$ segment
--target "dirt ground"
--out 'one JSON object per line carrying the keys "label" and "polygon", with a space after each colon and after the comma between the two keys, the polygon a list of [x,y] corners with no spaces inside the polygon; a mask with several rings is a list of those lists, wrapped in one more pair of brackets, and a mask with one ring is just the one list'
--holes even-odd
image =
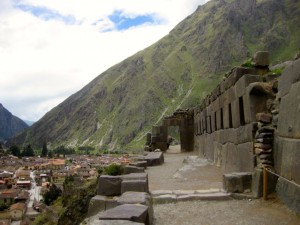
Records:
{"label": "dirt ground", "polygon": [[[253,200],[238,200],[216,201],[192,201],[162,204],[158,204],[154,205],[154,225],[300,225],[300,216],[291,211],[274,196],[265,202],[261,199]],[[157,190],[197,190],[222,188],[222,174],[219,168],[211,164],[204,159],[196,158],[196,153],[180,153],[180,147],[175,145],[171,150],[164,154],[165,162],[162,166],[148,168],[147,171],[149,178],[149,185],[150,191]]]}

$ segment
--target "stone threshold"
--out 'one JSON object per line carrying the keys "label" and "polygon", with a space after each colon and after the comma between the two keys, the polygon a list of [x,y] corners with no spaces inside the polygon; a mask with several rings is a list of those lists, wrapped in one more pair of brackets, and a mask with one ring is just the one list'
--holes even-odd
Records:
{"label": "stone threshold", "polygon": [[205,190],[158,190],[152,191],[150,192],[152,197],[153,203],[156,204],[174,203],[182,201],[201,201],[199,200],[206,201],[219,201],[232,200],[233,198],[232,199],[231,193],[227,193],[223,190],[219,189],[209,189]]}

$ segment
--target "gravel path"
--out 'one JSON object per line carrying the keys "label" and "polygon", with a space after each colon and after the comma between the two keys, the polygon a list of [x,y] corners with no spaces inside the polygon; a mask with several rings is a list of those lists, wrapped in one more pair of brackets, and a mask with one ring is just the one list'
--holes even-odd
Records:
{"label": "gravel path", "polygon": [[228,201],[198,201],[182,202],[166,204],[154,205],[154,225],[300,225],[300,217],[292,212],[279,202],[276,200],[268,200],[266,203],[261,200],[230,200]]}
{"label": "gravel path", "polygon": [[[191,201],[163,204],[154,204],[154,225],[300,225],[300,216],[294,213],[274,197],[273,199],[266,201],[260,199],[256,200],[238,200],[216,201]],[[165,163],[161,166],[148,168],[147,171],[149,178],[149,187],[150,191],[161,190],[194,190],[217,189],[222,189],[222,174],[219,168],[209,163],[207,160],[195,157],[196,153],[180,153],[180,148],[176,146],[164,154],[165,158]]]}

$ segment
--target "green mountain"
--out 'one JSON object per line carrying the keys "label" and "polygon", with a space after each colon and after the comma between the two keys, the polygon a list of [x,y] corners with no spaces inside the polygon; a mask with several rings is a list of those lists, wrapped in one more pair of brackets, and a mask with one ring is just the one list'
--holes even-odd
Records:
{"label": "green mountain", "polygon": [[207,4],[198,7],[196,11],[180,23],[166,36],[154,44],[110,68],[48,113],[25,132],[14,139],[19,143],[29,142],[36,145],[42,145],[44,140],[55,145],[64,144],[70,146],[94,146],[98,148],[140,148],[145,140],[145,134],[150,130],[152,125],[158,122],[165,115],[171,114],[176,108],[184,108],[196,105],[223,77],[225,72],[234,66],[240,65],[256,51],[261,50],[266,50],[270,52],[272,62],[277,63],[293,57],[300,49],[300,0],[211,0]]}
{"label": "green mountain", "polygon": [[29,126],[24,122],[24,121],[19,118],[15,116],[10,112],[0,103],[0,141],[6,140],[12,137],[23,130]]}

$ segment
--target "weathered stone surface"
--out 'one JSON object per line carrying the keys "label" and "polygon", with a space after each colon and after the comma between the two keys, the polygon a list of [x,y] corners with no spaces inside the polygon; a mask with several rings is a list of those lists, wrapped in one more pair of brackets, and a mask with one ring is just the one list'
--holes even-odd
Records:
{"label": "weathered stone surface", "polygon": [[272,121],[272,115],[268,113],[257,113],[256,116],[257,121],[265,123],[271,123]]}
{"label": "weathered stone surface", "polygon": [[134,166],[139,167],[143,167],[144,169],[147,168],[147,161],[138,161],[136,162],[135,162],[128,164]]}
{"label": "weathered stone surface", "polygon": [[147,165],[150,166],[156,166],[160,165],[164,163],[164,157],[162,152],[149,152],[145,157],[146,162],[147,160]]}
{"label": "weathered stone surface", "polygon": [[267,150],[272,148],[272,145],[270,144],[256,143],[254,145],[255,148],[259,148],[262,149]]}
{"label": "weathered stone surface", "polygon": [[246,190],[247,190],[251,189],[252,179],[252,173],[233,173],[229,174],[224,174],[223,177],[223,187],[225,191],[233,193],[242,193]]}
{"label": "weathered stone surface", "polygon": [[121,192],[122,194],[126,192],[132,191],[137,192],[148,192],[148,184],[146,180],[123,180],[121,184]]}
{"label": "weathered stone surface", "polygon": [[260,138],[255,140],[257,144],[258,143],[267,144],[272,145],[273,143],[273,138]]}
{"label": "weathered stone surface", "polygon": [[253,153],[253,142],[248,142],[246,143],[245,143],[237,145],[237,156],[236,158],[238,166],[238,170],[236,171],[243,172],[252,172],[254,168],[254,159],[255,157]]}
{"label": "weathered stone surface", "polygon": [[252,142],[253,140],[254,134],[253,134],[254,132],[253,123],[249,123],[251,124],[246,124],[245,126],[241,126],[237,129],[236,134],[237,132],[237,142],[240,143]]}
{"label": "weathered stone surface", "polygon": [[99,220],[99,216],[97,215],[94,216],[86,219],[79,225],[144,225],[144,223],[135,222],[127,220]]}
{"label": "weathered stone surface", "polygon": [[279,79],[278,87],[279,91],[278,95],[280,98],[287,94],[291,89],[292,84],[297,82],[300,81],[300,59],[297,59],[297,60],[291,63],[291,65],[287,66],[284,70],[282,74]]}
{"label": "weathered stone surface", "polygon": [[262,169],[258,168],[255,168],[255,169],[252,176],[252,182],[251,189],[254,197],[258,198],[262,197],[263,184]]}
{"label": "weathered stone surface", "polygon": [[121,193],[121,186],[122,178],[119,176],[117,176],[101,175],[98,182],[97,194],[100,195],[110,196],[115,195],[120,195]]}
{"label": "weathered stone surface", "polygon": [[272,149],[267,149],[267,150],[259,148],[255,148],[255,154],[258,155],[262,154],[267,153],[271,154],[272,153]]}
{"label": "weathered stone surface", "polygon": [[262,76],[246,74],[240,78],[237,82],[234,88],[235,89],[236,97],[240,97],[246,94],[246,87],[250,84],[256,82],[261,82],[263,81],[263,77]]}
{"label": "weathered stone surface", "polygon": [[297,213],[300,214],[300,188],[292,183],[288,182],[285,180],[281,178],[279,178],[277,184],[276,191],[279,197],[286,205]]}
{"label": "weathered stone surface", "polygon": [[290,180],[292,180],[299,184],[300,184],[300,172],[299,174],[300,168],[300,140],[298,139],[291,139],[278,137],[278,143],[276,147],[277,152],[279,148],[283,151],[282,152],[279,156],[279,154],[275,153],[276,157],[276,161],[275,162],[279,161],[281,166],[278,171],[280,171],[280,175]]}
{"label": "weathered stone surface", "polygon": [[124,174],[137,173],[142,173],[144,172],[144,168],[142,167],[130,166],[128,165],[124,167]]}
{"label": "weathered stone surface", "polygon": [[273,133],[257,133],[255,137],[256,138],[273,138]]}
{"label": "weathered stone surface", "polygon": [[274,128],[270,126],[263,126],[265,127],[261,127],[256,131],[260,134],[261,133],[269,133],[273,134],[274,132]]}
{"label": "weathered stone surface", "polygon": [[108,210],[101,213],[100,214],[99,219],[102,220],[128,220],[136,222],[138,222],[146,224],[146,220],[148,212],[148,207],[144,205],[136,204],[124,204]]}
{"label": "weathered stone surface", "polygon": [[228,143],[222,146],[222,172],[227,173],[229,173],[239,171],[238,168],[237,155],[237,149],[236,145],[231,143]]}
{"label": "weathered stone surface", "polygon": [[117,200],[110,198],[105,197],[107,196],[97,195],[90,200],[87,217],[91,217],[91,216],[95,215],[100,212],[117,206],[118,205]]}
{"label": "weathered stone surface", "polygon": [[118,204],[139,204],[143,205],[148,206],[148,213],[147,224],[152,224],[153,218],[153,211],[152,200],[149,194],[145,192],[125,192],[117,199]]}
{"label": "weathered stone surface", "polygon": [[281,100],[279,109],[278,126],[279,135],[285,137],[292,138],[296,138],[300,139],[300,123],[298,122],[297,122],[296,118],[299,118],[300,100],[300,82],[294,83],[291,87],[289,94],[285,95]]}
{"label": "weathered stone surface", "polygon": [[163,195],[155,196],[153,198],[153,202],[156,204],[161,204],[172,203],[177,201],[177,196],[174,194],[165,194],[167,195]]}
{"label": "weathered stone surface", "polygon": [[257,66],[268,66],[269,64],[269,52],[265,51],[259,51],[255,53],[253,57],[253,61],[256,67]]}

